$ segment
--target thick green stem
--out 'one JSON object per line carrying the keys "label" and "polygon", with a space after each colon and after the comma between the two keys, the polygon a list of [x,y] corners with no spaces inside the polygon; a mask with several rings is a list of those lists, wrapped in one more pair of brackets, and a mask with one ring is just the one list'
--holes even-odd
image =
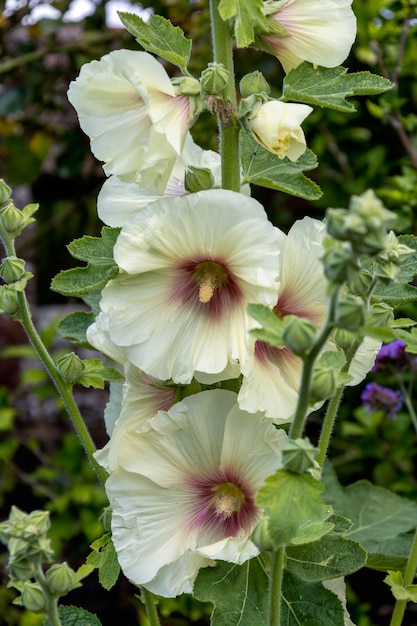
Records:
{"label": "thick green stem", "polygon": [[294,439],[301,437],[304,428],[305,420],[309,410],[310,402],[310,390],[315,362],[327,340],[333,328],[333,321],[340,288],[336,288],[332,294],[330,299],[326,322],[322,328],[316,342],[308,355],[304,361],[302,376],[296,412],[289,433],[289,438]]}
{"label": "thick green stem", "polygon": [[229,81],[222,94],[222,100],[218,100],[216,106],[218,121],[220,150],[222,169],[222,188],[240,192],[240,166],[239,143],[239,128],[236,118],[237,105],[233,53],[233,41],[229,24],[223,21],[218,10],[219,0],[210,0],[210,10],[213,51],[214,62],[223,64],[229,74]]}
{"label": "thick green stem", "polygon": [[[417,530],[416,530],[412,547],[408,560],[404,574],[403,582],[404,588],[412,584],[417,570]],[[407,600],[397,600],[395,605],[390,624],[390,626],[401,626],[407,603]]]}
{"label": "thick green stem", "polygon": [[141,592],[143,601],[145,605],[146,611],[150,626],[160,626],[160,623],[156,607],[154,595],[150,592],[142,587],[141,588]]}
{"label": "thick green stem", "polygon": [[272,553],[271,564],[270,584],[269,591],[269,626],[280,626],[281,616],[281,607],[282,583],[284,567],[285,552],[285,548],[284,546]]}
{"label": "thick green stem", "polygon": [[336,418],[343,393],[345,387],[340,387],[336,392],[334,396],[330,399],[323,424],[318,445],[318,453],[316,459],[319,465],[323,467],[331,437],[333,431],[334,423]]}
{"label": "thick green stem", "polygon": [[51,594],[46,578],[40,565],[39,564],[36,574],[35,579],[42,589],[46,602],[46,612],[51,626],[62,626],[58,611],[58,598]]}

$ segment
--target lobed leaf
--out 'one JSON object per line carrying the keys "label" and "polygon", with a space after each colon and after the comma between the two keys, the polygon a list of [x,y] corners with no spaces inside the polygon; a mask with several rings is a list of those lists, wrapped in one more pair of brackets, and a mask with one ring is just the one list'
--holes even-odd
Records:
{"label": "lobed leaf", "polygon": [[218,8],[221,18],[225,21],[234,20],[234,32],[236,43],[239,48],[245,48],[255,41],[255,29],[257,34],[270,31],[268,22],[263,12],[263,0],[251,0],[249,3],[248,0],[220,0]]}

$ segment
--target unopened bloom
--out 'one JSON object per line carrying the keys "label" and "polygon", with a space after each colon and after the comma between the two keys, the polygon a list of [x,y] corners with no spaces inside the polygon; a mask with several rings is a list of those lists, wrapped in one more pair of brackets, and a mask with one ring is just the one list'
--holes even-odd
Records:
{"label": "unopened bloom", "polygon": [[134,417],[121,428],[114,446],[114,468],[105,486],[112,510],[112,538],[122,568],[127,578],[159,595],[171,597],[190,592],[200,568],[212,565],[218,559],[240,564],[257,554],[258,550],[249,537],[262,516],[262,511],[255,503],[256,494],[266,479],[282,466],[281,451],[287,440],[286,434],[259,415],[251,415],[238,409],[234,392],[222,390],[210,390],[191,396],[176,404],[167,412],[162,411],[144,424],[135,424]]}
{"label": "unopened bloom", "polygon": [[104,163],[103,168],[107,176],[113,174],[128,182],[137,182],[144,186],[153,186],[162,193],[167,183],[176,159],[181,153],[190,124],[188,96],[177,95],[168,75],[162,65],[151,55],[145,52],[125,50],[116,50],[102,57],[100,61],[95,60],[83,65],[77,79],[71,83],[68,92],[68,99],[77,111],[81,128],[90,137],[92,153]]}
{"label": "unopened bloom", "polygon": [[190,383],[195,371],[212,374],[221,373],[231,363],[241,362],[246,355],[250,320],[246,312],[247,303],[256,302],[272,306],[276,298],[279,257],[279,231],[269,222],[262,206],[255,200],[242,194],[226,190],[208,190],[180,197],[164,198],[155,202],[124,225],[114,248],[115,260],[121,271],[103,290],[100,307],[108,316],[108,330],[111,341],[125,350],[128,360],[153,377],[183,384]]}
{"label": "unopened bloom", "polygon": [[400,410],[404,401],[404,397],[401,391],[397,390],[397,391],[384,387],[374,382],[372,382],[367,384],[362,393],[361,399],[368,411],[373,412],[380,411],[386,414],[387,417],[394,418]]}
{"label": "unopened bloom", "polygon": [[353,0],[322,0],[316,3],[309,0],[279,0],[265,3],[266,12],[286,29],[286,36],[278,37],[272,33],[264,37],[265,42],[281,63],[286,73],[304,61],[308,61],[313,64],[329,68],[338,66],[347,58],[356,36],[356,19],[351,7]]}
{"label": "unopened bloom", "polygon": [[304,104],[287,103],[277,100],[272,100],[266,102],[259,107],[255,113],[254,117],[249,119],[249,124],[253,134],[257,141],[266,149],[274,153],[281,159],[285,157],[292,161],[296,161],[304,152],[306,148],[306,142],[303,130],[300,125],[313,109],[309,106]]}

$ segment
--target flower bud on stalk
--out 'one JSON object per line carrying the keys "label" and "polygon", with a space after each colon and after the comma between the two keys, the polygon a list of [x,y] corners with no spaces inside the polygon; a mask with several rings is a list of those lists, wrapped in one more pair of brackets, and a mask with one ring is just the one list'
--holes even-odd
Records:
{"label": "flower bud on stalk", "polygon": [[335,322],[338,327],[350,330],[355,330],[363,326],[365,319],[363,307],[363,303],[359,300],[352,297],[339,301],[335,316]]}
{"label": "flower bud on stalk", "polygon": [[46,606],[46,602],[44,594],[38,583],[25,582],[22,589],[21,598],[22,604],[27,610],[35,612],[41,612],[45,610]]}
{"label": "flower bud on stalk", "polygon": [[71,352],[71,353],[66,354],[57,361],[58,369],[59,367],[60,374],[64,381],[69,384],[74,384],[79,378],[82,374],[85,368],[85,366],[82,361],[75,353]]}
{"label": "flower bud on stalk", "polygon": [[12,203],[8,203],[0,212],[0,233],[2,229],[8,234],[13,236],[17,236],[21,231],[25,221],[25,218],[22,212],[18,209]]}
{"label": "flower bud on stalk", "polygon": [[50,591],[55,595],[64,595],[80,584],[77,582],[74,570],[65,562],[53,564],[47,571],[46,577]]}
{"label": "flower bud on stalk", "polygon": [[207,68],[201,73],[201,84],[206,93],[212,95],[220,95],[226,87],[229,81],[229,73],[222,63],[209,63]]}
{"label": "flower bud on stalk", "polygon": [[1,208],[7,203],[11,196],[11,188],[7,185],[3,179],[0,179],[0,208]]}
{"label": "flower bud on stalk", "polygon": [[21,259],[14,256],[10,256],[3,259],[0,265],[0,277],[7,283],[11,283],[15,282],[19,280],[24,276],[25,272],[25,262]]}
{"label": "flower bud on stalk", "polygon": [[211,189],[214,184],[214,178],[212,172],[207,168],[200,168],[190,165],[185,174],[185,188],[188,192],[193,193],[207,189]]}
{"label": "flower bud on stalk", "polygon": [[270,92],[270,87],[268,83],[261,72],[257,71],[251,73],[244,76],[241,80],[239,86],[240,92],[243,98],[249,97],[253,95],[261,94],[265,94],[267,96]]}
{"label": "flower bud on stalk", "polygon": [[284,328],[282,333],[282,337],[285,344],[295,354],[301,356],[307,353],[313,345],[316,333],[316,328],[312,323],[305,319],[295,316],[291,316],[291,318]]}

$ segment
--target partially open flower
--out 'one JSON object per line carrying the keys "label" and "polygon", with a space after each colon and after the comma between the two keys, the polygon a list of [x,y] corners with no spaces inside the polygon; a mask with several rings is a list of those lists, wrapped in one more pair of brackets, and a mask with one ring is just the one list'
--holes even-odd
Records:
{"label": "partially open flower", "polygon": [[272,100],[264,103],[256,110],[254,117],[249,119],[249,125],[256,140],[266,149],[274,153],[281,159],[285,157],[292,161],[296,161],[304,152],[306,148],[306,143],[304,133],[300,125],[313,109],[308,105],[292,103],[286,103],[276,100]]}
{"label": "partially open flower", "polygon": [[105,485],[112,510],[112,538],[123,571],[129,579],[159,595],[170,597],[190,592],[200,568],[213,565],[217,559],[239,564],[256,555],[258,550],[249,537],[262,516],[262,511],[255,503],[256,494],[267,478],[282,466],[281,451],[287,441],[286,434],[260,415],[251,415],[238,409],[234,392],[217,389],[196,394],[177,403],[167,412],[161,411],[144,425],[135,425],[134,418],[120,430],[115,445],[118,464]]}
{"label": "partially open flower", "polygon": [[309,0],[279,0],[266,3],[267,11],[286,31],[286,36],[277,36],[272,33],[263,38],[267,45],[280,61],[285,71],[288,72],[303,61],[307,61],[316,65],[330,68],[338,66],[347,58],[356,36],[356,19],[351,7],[353,0],[323,0],[316,2]]}
{"label": "partially open flower", "polygon": [[272,306],[276,298],[279,258],[279,232],[268,220],[262,206],[255,200],[245,195],[225,190],[208,190],[180,197],[164,198],[152,204],[124,226],[115,245],[115,258],[121,273],[104,288],[100,305],[102,310],[108,314],[108,332],[113,343],[123,348],[129,361],[155,378],[188,384],[196,371],[213,374],[222,372],[231,362],[237,364],[245,358],[248,341],[247,328],[251,324],[245,308],[250,301]]}
{"label": "partially open flower", "polygon": [[82,66],[79,77],[69,85],[68,99],[77,111],[81,128],[90,137],[92,153],[104,163],[103,168],[107,175],[113,174],[128,182],[138,182],[144,187],[151,186],[162,193],[165,188],[176,160],[181,153],[190,123],[188,96],[177,95],[168,75],[162,65],[151,55],[145,52],[125,50],[116,50],[102,57],[100,61],[95,60]]}

